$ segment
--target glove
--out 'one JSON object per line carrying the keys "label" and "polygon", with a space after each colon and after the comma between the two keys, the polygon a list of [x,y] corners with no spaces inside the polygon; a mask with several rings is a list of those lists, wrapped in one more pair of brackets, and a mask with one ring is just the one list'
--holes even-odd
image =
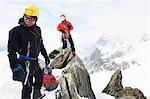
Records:
{"label": "glove", "polygon": [[47,66],[50,62],[50,60],[48,56],[46,57],[45,58],[45,63]]}
{"label": "glove", "polygon": [[13,75],[13,79],[14,81],[18,81],[23,82],[25,80],[26,72],[25,71],[20,64],[15,64],[17,65],[13,66],[15,68],[12,68]]}
{"label": "glove", "polygon": [[47,66],[45,66],[44,71],[44,73],[49,74],[53,73],[52,72],[52,68]]}
{"label": "glove", "polygon": [[67,29],[70,29],[72,27],[70,25],[66,25]]}

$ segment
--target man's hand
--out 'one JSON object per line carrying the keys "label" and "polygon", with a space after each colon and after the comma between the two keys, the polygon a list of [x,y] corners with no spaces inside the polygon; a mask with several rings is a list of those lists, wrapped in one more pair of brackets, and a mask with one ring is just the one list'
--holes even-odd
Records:
{"label": "man's hand", "polygon": [[66,28],[69,29],[72,27],[70,25],[66,25]]}
{"label": "man's hand", "polygon": [[63,30],[62,29],[58,30],[63,33],[67,33]]}
{"label": "man's hand", "polygon": [[45,63],[46,65],[50,64],[50,60],[48,56],[45,58]]}
{"label": "man's hand", "polygon": [[25,79],[26,73],[24,69],[22,68],[21,64],[15,64],[17,65],[13,66],[15,68],[12,69],[13,75],[13,80],[18,81],[19,81],[23,82]]}

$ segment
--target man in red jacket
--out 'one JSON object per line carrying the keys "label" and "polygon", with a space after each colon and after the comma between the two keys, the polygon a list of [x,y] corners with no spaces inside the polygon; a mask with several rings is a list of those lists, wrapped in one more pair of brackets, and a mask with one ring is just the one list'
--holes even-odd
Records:
{"label": "man in red jacket", "polygon": [[66,20],[66,16],[64,15],[60,15],[60,20],[63,22],[59,23],[59,24],[57,28],[57,30],[61,32],[62,34],[62,39],[63,45],[62,49],[68,48],[67,47],[67,40],[68,40],[71,46],[71,49],[74,56],[75,54],[75,49],[74,45],[70,32],[70,30],[73,30],[73,27],[71,23]]}

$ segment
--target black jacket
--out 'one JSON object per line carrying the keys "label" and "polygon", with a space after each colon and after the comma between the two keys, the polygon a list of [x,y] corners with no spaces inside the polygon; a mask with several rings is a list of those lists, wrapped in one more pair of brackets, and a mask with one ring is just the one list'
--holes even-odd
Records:
{"label": "black jacket", "polygon": [[46,58],[47,56],[48,58],[47,53],[43,44],[42,36],[41,35],[41,31],[40,27],[39,27],[35,25],[31,27],[27,27],[23,21],[19,20],[20,21],[19,23],[20,25],[15,27],[9,31],[8,49],[8,55],[10,63],[11,68],[13,68],[14,65],[17,64],[17,56],[16,52],[17,53],[20,55],[26,56],[28,52],[28,47],[30,42],[30,48],[29,57],[37,58],[38,57],[40,52],[41,52],[41,54]]}

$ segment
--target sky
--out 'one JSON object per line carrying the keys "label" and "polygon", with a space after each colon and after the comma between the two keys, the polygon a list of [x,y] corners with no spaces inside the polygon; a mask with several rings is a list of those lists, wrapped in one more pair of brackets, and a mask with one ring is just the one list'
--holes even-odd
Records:
{"label": "sky", "polygon": [[23,0],[1,0],[0,7],[0,42],[2,42],[0,45],[0,50],[5,49],[6,49],[7,45],[8,34],[9,30],[16,26],[17,26],[18,19],[23,16],[23,12],[25,7],[29,4],[34,4],[38,6],[40,10],[40,15],[38,20],[38,24],[41,28],[44,41],[44,45],[45,44],[47,49],[51,49],[51,50],[60,46],[61,46],[60,38],[60,34],[56,29],[60,21],[59,18],[60,14],[65,14],[67,18],[67,20],[71,22],[74,26],[74,30],[71,32],[76,48],[81,49],[82,49],[97,41],[102,35],[106,35],[109,39],[125,42],[131,42],[139,40],[139,39],[143,33],[147,33],[150,32],[150,0],[35,0],[27,0],[29,1]]}

